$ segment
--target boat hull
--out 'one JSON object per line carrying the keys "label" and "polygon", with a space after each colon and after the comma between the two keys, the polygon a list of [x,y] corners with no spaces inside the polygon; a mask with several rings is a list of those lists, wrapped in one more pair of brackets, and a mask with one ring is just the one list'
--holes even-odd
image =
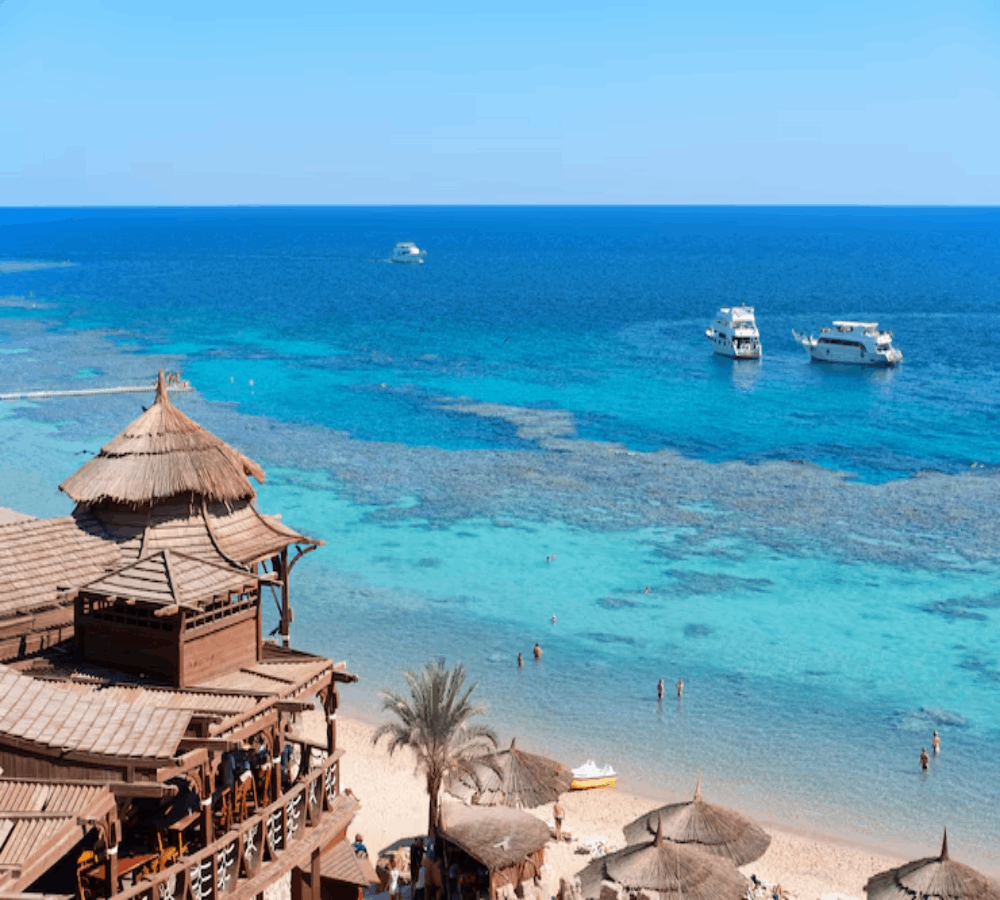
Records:
{"label": "boat hull", "polygon": [[571,789],[576,790],[585,790],[608,787],[615,787],[617,780],[617,775],[603,776],[589,778],[585,777],[580,778],[574,777],[571,783]]}
{"label": "boat hull", "polygon": [[759,348],[755,350],[747,350],[734,348],[730,345],[721,344],[713,341],[713,353],[726,358],[735,359],[759,360],[761,357],[761,351]]}
{"label": "boat hull", "polygon": [[894,366],[902,361],[901,354],[888,357],[882,354],[868,354],[863,358],[857,354],[829,352],[827,348],[818,347],[809,349],[810,357],[813,362],[853,365],[872,368],[882,368]]}

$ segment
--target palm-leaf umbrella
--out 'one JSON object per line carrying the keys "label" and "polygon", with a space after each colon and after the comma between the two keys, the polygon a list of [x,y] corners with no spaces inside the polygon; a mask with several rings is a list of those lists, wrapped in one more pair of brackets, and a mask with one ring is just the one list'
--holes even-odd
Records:
{"label": "palm-leaf umbrella", "polygon": [[573,772],[560,762],[540,755],[526,752],[516,748],[516,736],[508,749],[492,755],[477,765],[473,772],[457,772],[448,785],[447,790],[460,799],[482,806],[507,806],[513,808],[533,808],[556,801],[560,794],[569,790]]}
{"label": "palm-leaf umbrella", "polygon": [[1000,886],[970,867],[949,858],[945,829],[940,856],[924,858],[873,876],[865,886],[868,900],[1000,900]]}
{"label": "palm-leaf umbrella", "polygon": [[591,863],[579,874],[584,898],[591,900],[600,896],[602,881],[611,881],[633,891],[643,890],[657,894],[661,900],[742,900],[748,888],[748,881],[736,868],[723,859],[697,848],[666,841],[661,827],[650,843],[629,846]]}
{"label": "palm-leaf umbrella", "polygon": [[730,860],[738,867],[759,859],[768,848],[771,838],[757,825],[737,812],[705,802],[701,796],[701,781],[700,777],[692,800],[670,805],[643,815],[623,828],[628,845],[648,843],[658,828],[662,827],[664,839],[677,844],[696,845],[709,852]]}

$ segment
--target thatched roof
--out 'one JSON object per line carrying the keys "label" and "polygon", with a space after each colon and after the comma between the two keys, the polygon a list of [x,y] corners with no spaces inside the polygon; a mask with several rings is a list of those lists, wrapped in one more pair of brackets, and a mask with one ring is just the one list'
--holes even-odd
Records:
{"label": "thatched roof", "polygon": [[738,812],[704,802],[701,796],[701,782],[700,777],[692,800],[666,806],[643,815],[623,828],[629,845],[648,843],[662,826],[664,840],[679,844],[696,845],[709,852],[732,861],[733,865],[740,866],[759,859],[768,848],[771,838],[758,826]]}
{"label": "thatched roof", "polygon": [[533,808],[556,801],[560,794],[569,790],[573,772],[560,762],[543,756],[518,750],[515,737],[508,749],[492,755],[488,763],[476,765],[475,774],[463,773],[455,777],[448,785],[448,791],[459,798],[480,806],[506,806],[514,808]]}
{"label": "thatched roof", "polygon": [[59,487],[79,504],[89,506],[108,501],[136,506],[168,498],[187,495],[202,497],[211,501],[233,502],[256,496],[248,476],[262,483],[265,475],[259,466],[190,419],[169,401],[162,369],[158,379],[156,398],[152,406],[101,449],[100,453],[62,483]]}
{"label": "thatched roof", "polygon": [[441,836],[464,851],[492,871],[525,861],[550,840],[549,827],[534,815],[505,807],[467,807],[449,803],[444,810]]}
{"label": "thatched roof", "polygon": [[1000,886],[970,867],[949,858],[945,829],[941,852],[938,857],[920,859],[873,876],[865,886],[868,900],[1000,900]]}
{"label": "thatched roof", "polygon": [[658,894],[661,900],[743,900],[749,883],[729,862],[695,847],[665,841],[662,833],[658,833],[651,843],[629,846],[591,863],[579,874],[585,900],[594,900],[601,895],[601,881],[610,881],[634,891],[645,890]]}

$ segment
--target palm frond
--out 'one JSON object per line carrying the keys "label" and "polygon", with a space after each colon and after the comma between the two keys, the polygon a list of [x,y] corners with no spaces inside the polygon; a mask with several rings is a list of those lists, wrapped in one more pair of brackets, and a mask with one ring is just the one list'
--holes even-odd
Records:
{"label": "palm frond", "polygon": [[394,720],[382,724],[373,735],[373,744],[388,736],[389,754],[408,746],[414,751],[418,768],[425,773],[430,799],[430,828],[437,829],[436,814],[441,783],[453,772],[468,771],[473,762],[481,762],[496,750],[497,736],[487,725],[468,721],[485,713],[485,707],[472,704],[471,698],[479,683],[466,687],[464,665],[458,664],[449,671],[442,662],[428,664],[421,672],[404,672],[410,697],[386,690],[381,693],[382,710],[392,714]]}

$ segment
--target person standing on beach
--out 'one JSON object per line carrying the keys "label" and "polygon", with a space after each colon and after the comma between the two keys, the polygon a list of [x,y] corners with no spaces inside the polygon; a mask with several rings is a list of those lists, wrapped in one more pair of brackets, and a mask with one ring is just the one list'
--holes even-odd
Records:
{"label": "person standing on beach", "polygon": [[388,885],[389,900],[401,900],[401,893],[399,885],[399,880],[400,874],[395,853],[391,858],[389,874],[389,887]]}
{"label": "person standing on beach", "polygon": [[940,753],[941,741],[937,730],[933,730],[932,746],[933,754],[937,755]]}
{"label": "person standing on beach", "polygon": [[662,700],[664,693],[664,682],[662,678],[658,680],[657,690],[657,694],[658,700]]}
{"label": "person standing on beach", "polygon": [[929,769],[929,765],[930,759],[928,754],[926,748],[922,748],[920,756],[920,763],[922,771],[926,771]]}
{"label": "person standing on beach", "polygon": [[684,687],[684,683],[682,678],[679,678],[676,684],[677,695],[678,699],[682,698]]}
{"label": "person standing on beach", "polygon": [[564,811],[558,801],[556,801],[553,807],[553,814],[555,826],[556,838],[557,842],[562,840],[562,826],[564,818]]}
{"label": "person standing on beach", "polygon": [[538,642],[536,642],[533,649],[533,655],[536,660],[540,659],[542,655],[542,650]]}
{"label": "person standing on beach", "polygon": [[[417,900],[416,895],[416,891],[424,852],[421,838],[415,838],[410,847],[410,854],[411,896],[412,900]],[[423,886],[421,883],[421,890]]]}

